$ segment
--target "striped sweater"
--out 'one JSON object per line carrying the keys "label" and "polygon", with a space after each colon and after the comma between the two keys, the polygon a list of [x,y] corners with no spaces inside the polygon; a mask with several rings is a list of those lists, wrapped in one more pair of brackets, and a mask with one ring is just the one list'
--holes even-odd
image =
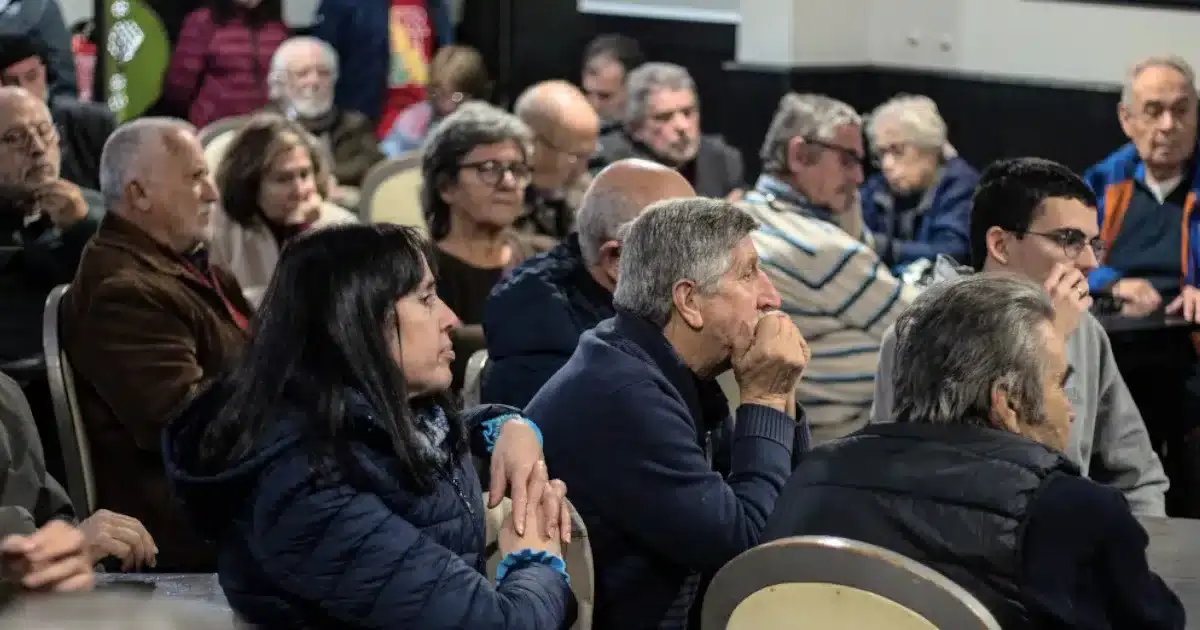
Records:
{"label": "striped sweater", "polygon": [[765,271],[782,297],[782,309],[790,315],[808,342],[813,355],[797,390],[797,402],[804,407],[811,426],[814,443],[840,437],[866,425],[872,403],[879,348],[885,331],[916,296],[918,290],[894,277],[869,246],[847,234],[824,210],[808,207],[804,199],[779,181],[764,175],[740,205],[761,224],[751,236]]}

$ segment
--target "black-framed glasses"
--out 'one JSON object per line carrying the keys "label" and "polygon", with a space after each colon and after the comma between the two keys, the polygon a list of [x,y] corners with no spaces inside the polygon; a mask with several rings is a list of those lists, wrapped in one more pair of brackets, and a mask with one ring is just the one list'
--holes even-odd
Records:
{"label": "black-framed glasses", "polygon": [[511,174],[514,180],[518,186],[526,184],[530,181],[532,174],[531,168],[526,162],[506,162],[495,160],[485,160],[481,161],[463,163],[459,165],[460,169],[473,169],[484,183],[491,186],[498,186],[507,174]]}
{"label": "black-framed glasses", "polygon": [[1064,228],[1047,232],[1021,231],[1011,231],[1015,233],[1038,236],[1051,240],[1063,248],[1064,254],[1070,259],[1074,259],[1081,255],[1085,246],[1090,246],[1097,259],[1101,258],[1107,249],[1107,243],[1099,237],[1089,237],[1081,230],[1073,228]]}
{"label": "black-framed glasses", "polygon": [[823,148],[837,153],[843,167],[847,168],[856,167],[863,167],[865,159],[863,155],[851,149],[817,139],[813,138],[803,138],[805,143]]}

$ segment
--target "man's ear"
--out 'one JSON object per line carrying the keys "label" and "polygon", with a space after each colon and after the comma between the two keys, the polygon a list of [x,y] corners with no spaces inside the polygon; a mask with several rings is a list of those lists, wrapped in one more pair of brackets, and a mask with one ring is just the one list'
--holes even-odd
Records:
{"label": "man's ear", "polygon": [[1015,402],[1012,398],[1007,386],[996,382],[992,387],[990,393],[991,408],[989,414],[989,420],[993,427],[999,429],[1019,434],[1020,424]]}
{"label": "man's ear", "polygon": [[988,256],[994,259],[1001,264],[1009,264],[1010,258],[1008,232],[1000,227],[993,226],[989,228],[985,234],[985,240]]}
{"label": "man's ear", "polygon": [[125,196],[129,201],[129,205],[134,209],[141,212],[149,211],[152,205],[147,192],[142,183],[136,180],[131,180],[125,186]]}
{"label": "man's ear", "polygon": [[703,327],[704,321],[697,302],[699,295],[698,288],[692,280],[680,280],[672,287],[672,294],[674,306],[686,324],[697,331]]}

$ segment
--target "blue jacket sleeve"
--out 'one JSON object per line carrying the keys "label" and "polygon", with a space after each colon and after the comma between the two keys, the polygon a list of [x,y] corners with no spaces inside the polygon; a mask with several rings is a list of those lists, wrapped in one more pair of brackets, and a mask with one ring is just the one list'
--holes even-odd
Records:
{"label": "blue jacket sleeve", "polygon": [[250,549],[263,572],[282,592],[320,607],[327,615],[361,628],[404,628],[408,630],[444,630],[466,628],[485,630],[522,629],[556,630],[566,619],[570,595],[566,578],[548,565],[532,562],[513,569],[497,587],[455,553],[437,544],[393,511],[377,496],[342,485],[316,487],[308,473],[308,459],[302,455],[275,463],[263,476],[259,487],[278,489],[270,494],[277,500],[260,501],[254,508]]}
{"label": "blue jacket sleeve", "polygon": [[495,361],[488,368],[483,381],[481,398],[482,402],[502,404],[522,408],[530,402],[544,384],[569,360],[570,355],[545,354],[513,356]]}
{"label": "blue jacket sleeve", "polygon": [[886,185],[882,174],[876,174],[869,178],[860,189],[860,201],[864,226],[874,233],[882,233],[885,229],[883,210],[880,206],[876,198],[883,190]]}
{"label": "blue jacket sleeve", "polygon": [[729,476],[724,478],[710,467],[687,411],[678,401],[666,397],[652,382],[634,383],[608,397],[601,431],[586,432],[587,449],[621,455],[605,458],[604,491],[589,495],[599,513],[612,523],[624,523],[623,533],[674,562],[703,572],[715,571],[737,555],[758,544],[767,519],[790,473],[797,423],[784,413],[756,405],[741,405],[729,450]]}
{"label": "blue jacket sleeve", "polygon": [[933,207],[930,211],[932,224],[927,238],[923,240],[898,240],[892,242],[893,258],[897,264],[906,264],[923,258],[934,259],[939,254],[948,256],[958,261],[965,261],[969,252],[969,220],[972,198],[974,191],[975,179],[961,178],[949,184],[933,199]]}

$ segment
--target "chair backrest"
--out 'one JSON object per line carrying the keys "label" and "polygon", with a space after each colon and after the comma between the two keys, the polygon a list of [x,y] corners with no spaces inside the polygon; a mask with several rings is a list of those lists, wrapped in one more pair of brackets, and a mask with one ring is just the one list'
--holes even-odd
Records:
{"label": "chair backrest", "polygon": [[45,303],[43,319],[43,349],[57,432],[65,466],[66,488],[78,518],[86,518],[95,510],[96,498],[95,483],[88,441],[77,399],[73,371],[61,342],[60,307],[62,299],[69,289],[69,285],[60,285],[51,291]]}
{"label": "chair backrest", "polygon": [[223,160],[230,144],[237,132],[242,128],[249,118],[248,116],[234,116],[215,121],[198,132],[198,137],[204,150],[207,165],[214,174]]}
{"label": "chair backrest", "polygon": [[360,215],[366,223],[391,223],[415,227],[427,232],[427,227],[420,201],[420,193],[422,184],[421,165],[421,156],[419,152],[413,152],[378,163],[367,172],[361,186]]}
{"label": "chair backrest", "polygon": [[486,349],[481,349],[473,353],[470,357],[465,368],[463,389],[462,394],[464,408],[469,408],[479,404],[481,397],[482,378],[488,362],[488,354]]}
{"label": "chair backrest", "polygon": [[999,623],[977,599],[943,575],[911,559],[875,545],[829,536],[804,536],[778,540],[749,550],[731,561],[716,573],[707,591],[702,608],[702,630],[802,630],[810,628],[824,630],[856,630],[862,628],[887,628],[891,630],[1001,630]]}
{"label": "chair backrest", "polygon": [[[595,564],[585,523],[573,505],[568,502],[570,509],[572,525],[571,541],[564,550],[564,558],[570,578],[570,588],[576,599],[578,606],[578,615],[570,630],[591,630],[595,599],[594,583],[595,577]],[[497,507],[486,512],[486,537],[487,575],[494,581],[499,562],[502,558],[498,544],[498,534],[504,520],[512,511],[511,500],[505,497]],[[485,491],[483,499],[485,507],[488,502],[488,496]]]}

